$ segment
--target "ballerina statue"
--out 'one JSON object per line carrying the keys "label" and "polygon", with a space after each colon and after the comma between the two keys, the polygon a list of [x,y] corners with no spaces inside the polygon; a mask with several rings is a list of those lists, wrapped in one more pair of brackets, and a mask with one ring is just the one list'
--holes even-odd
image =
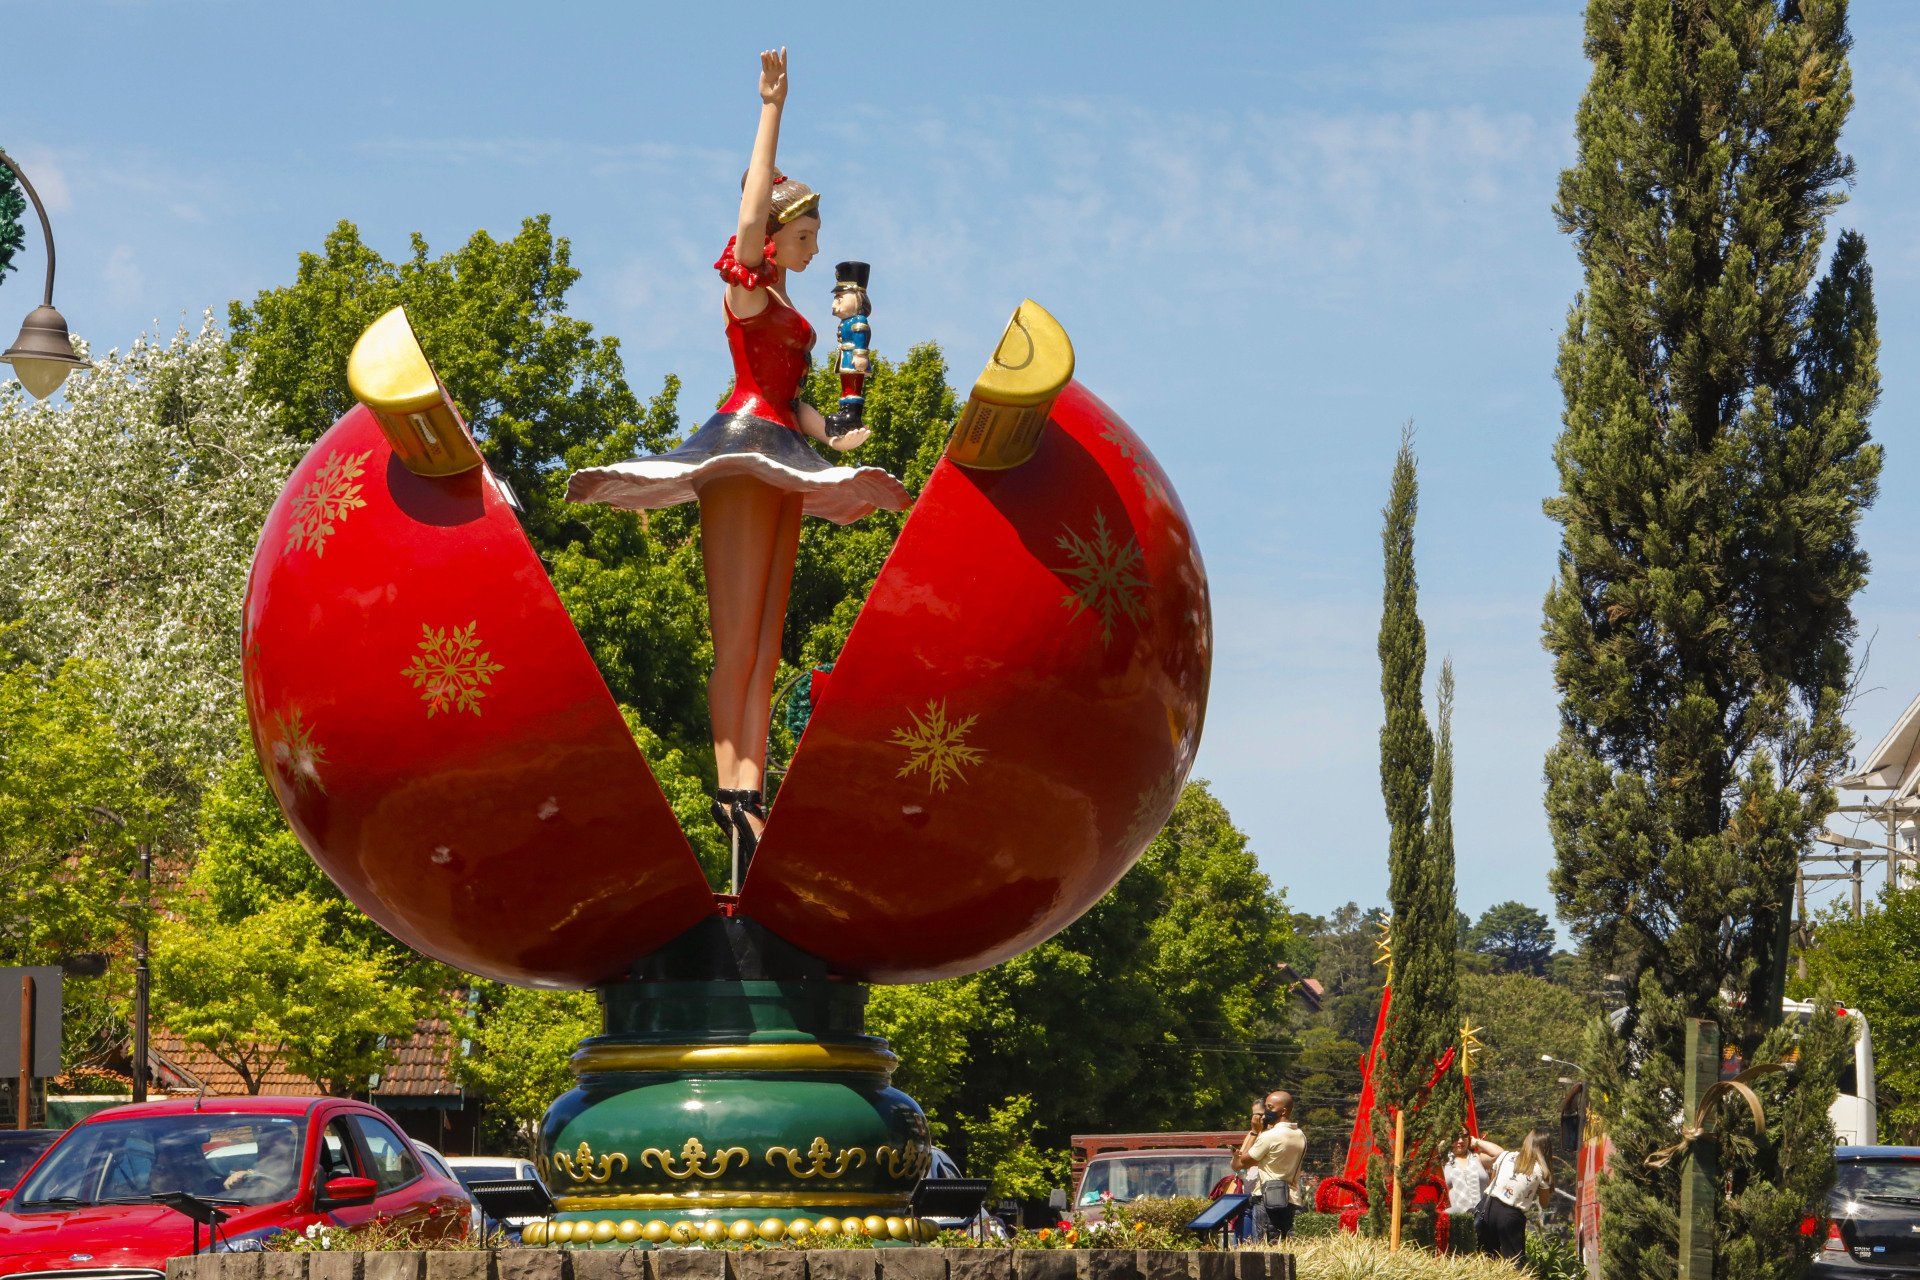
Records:
{"label": "ballerina statue", "polygon": [[809,438],[842,453],[856,448],[871,435],[863,426],[833,436],[821,414],[798,395],[810,367],[816,332],[788,298],[788,273],[803,271],[818,252],[819,194],[778,171],[776,158],[780,121],[789,88],[785,48],[760,54],[759,94],[762,105],[750,163],[743,180],[738,229],[715,265],[726,283],[723,304],[736,387],[716,413],[684,443],[666,453],[573,473],[567,497],[641,511],[697,501],[715,658],[708,694],[718,783],[711,813],[733,846],[732,887],[737,890],[765,822],[764,773],[772,697],[802,515],[814,515],[845,525],[878,510],[904,510],[912,501],[902,482],[882,469],[831,464],[806,443]]}

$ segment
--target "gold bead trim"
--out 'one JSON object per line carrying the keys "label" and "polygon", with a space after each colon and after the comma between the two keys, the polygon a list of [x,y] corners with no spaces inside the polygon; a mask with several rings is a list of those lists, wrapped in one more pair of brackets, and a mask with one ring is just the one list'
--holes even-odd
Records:
{"label": "gold bead trim", "polygon": [[710,1071],[774,1072],[793,1071],[891,1073],[899,1059],[890,1051],[878,1045],[799,1043],[761,1043],[728,1045],[592,1045],[578,1050],[570,1061],[576,1075],[592,1072]]}
{"label": "gold bead trim", "polygon": [[617,1209],[645,1209],[668,1210],[743,1208],[785,1209],[818,1207],[839,1207],[898,1211],[906,1206],[908,1196],[872,1192],[830,1191],[793,1192],[783,1191],[720,1191],[690,1186],[684,1193],[635,1193],[608,1195],[572,1195],[555,1197],[555,1206],[564,1211],[601,1211]]}
{"label": "gold bead trim", "polygon": [[776,1218],[665,1222],[658,1219],[643,1221],[637,1219],[563,1222],[543,1221],[529,1224],[522,1232],[523,1243],[592,1245],[613,1243],[667,1245],[717,1244],[727,1242],[791,1240],[795,1242],[828,1245],[838,1238],[862,1238],[928,1242],[937,1238],[940,1228],[933,1221],[898,1215],[784,1220]]}

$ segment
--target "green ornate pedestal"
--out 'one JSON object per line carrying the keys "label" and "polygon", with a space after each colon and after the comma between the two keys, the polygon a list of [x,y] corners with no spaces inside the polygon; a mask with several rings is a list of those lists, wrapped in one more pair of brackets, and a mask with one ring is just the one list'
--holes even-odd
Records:
{"label": "green ornate pedestal", "polygon": [[561,1212],[550,1228],[534,1227],[530,1243],[621,1246],[809,1235],[909,1241],[929,1232],[907,1218],[909,1193],[932,1159],[925,1118],[916,1103],[888,1083],[896,1060],[882,1039],[864,1034],[865,987],[838,979],[747,921],[716,919],[649,959],[633,979],[601,989],[605,1034],[583,1042],[571,1061],[579,1083],[554,1103],[543,1122],[541,1170]]}

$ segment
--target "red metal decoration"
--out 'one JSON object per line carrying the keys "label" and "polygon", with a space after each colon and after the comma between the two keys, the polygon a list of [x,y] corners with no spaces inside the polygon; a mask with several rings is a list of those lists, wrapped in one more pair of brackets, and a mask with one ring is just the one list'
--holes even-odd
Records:
{"label": "red metal decoration", "polygon": [[847,976],[882,982],[920,981],[978,970],[1042,942],[1089,908],[1128,868],[1169,816],[1198,747],[1209,669],[1212,623],[1204,571],[1186,514],[1150,452],[1110,408],[1076,382],[1057,399],[1035,457],[1006,471],[973,470],[943,460],[932,475],[858,618],[791,764],[741,896],[740,910]]}
{"label": "red metal decoration", "polygon": [[244,688],[255,744],[275,794],[302,843],[349,897],[401,941],[464,970],[522,984],[577,987],[620,976],[630,960],[678,935],[712,910],[712,898],[688,843],[517,520],[484,468],[433,479],[402,467],[368,409],[358,405],[327,432],[296,470],[265,524],[253,561],[244,621]]}

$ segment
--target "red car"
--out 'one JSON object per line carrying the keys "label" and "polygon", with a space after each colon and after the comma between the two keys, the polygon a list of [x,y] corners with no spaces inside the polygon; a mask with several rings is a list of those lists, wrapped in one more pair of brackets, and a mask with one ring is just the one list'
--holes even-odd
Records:
{"label": "red car", "polygon": [[[10,1192],[0,1190],[0,1278],[82,1272],[94,1277],[159,1280],[169,1258],[190,1254],[197,1236],[202,1250],[257,1250],[268,1236],[320,1224],[352,1227],[380,1219],[414,1224],[422,1238],[462,1237],[468,1228],[470,1201],[461,1187],[433,1169],[388,1117],[371,1106],[340,1098],[251,1097],[157,1102],[118,1107],[98,1113],[64,1133]],[[189,1198],[176,1204],[210,1203],[225,1215],[210,1246],[207,1229],[164,1201],[182,1193]]]}

